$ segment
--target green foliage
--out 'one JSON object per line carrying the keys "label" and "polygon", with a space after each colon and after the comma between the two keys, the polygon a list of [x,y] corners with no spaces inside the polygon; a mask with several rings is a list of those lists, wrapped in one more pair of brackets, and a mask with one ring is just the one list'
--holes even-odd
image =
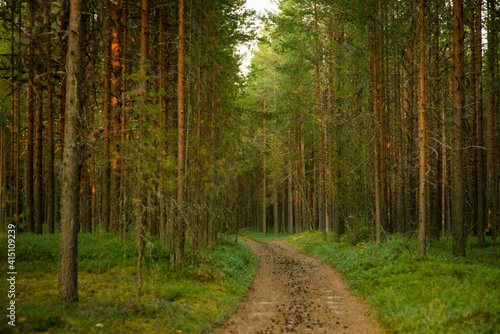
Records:
{"label": "green foliage", "polygon": [[[143,270],[143,286],[141,298],[137,300],[135,294],[135,283],[137,252],[131,235],[121,244],[118,236],[107,234],[100,235],[80,234],[79,239],[79,303],[74,305],[61,304],[57,297],[57,267],[60,235],[39,235],[21,234],[17,240],[18,274],[16,301],[18,305],[16,330],[24,332],[79,333],[174,333],[178,328],[187,333],[198,333],[210,331],[213,326],[220,323],[235,310],[251,282],[257,265],[257,260],[247,245],[241,241],[237,244],[224,238],[221,244],[212,251],[205,249],[201,251],[200,261],[197,265],[178,268],[171,267],[157,240],[151,243],[151,251]],[[0,328],[0,332],[9,333],[5,321]]]}
{"label": "green foliage", "polygon": [[288,242],[299,247],[303,251],[319,258],[341,271],[348,282],[361,296],[367,299],[378,314],[381,322],[391,333],[495,333],[500,327],[500,290],[497,283],[500,278],[500,261],[493,245],[481,246],[474,239],[469,239],[468,258],[456,258],[451,255],[451,239],[447,238],[434,244],[425,257],[416,255],[417,242],[395,234],[387,241],[379,245],[371,242],[361,245],[363,252],[359,252],[360,244],[354,246],[346,240],[339,243],[328,237],[324,239],[320,233],[306,233],[287,238]]}
{"label": "green foliage", "polygon": [[341,240],[350,244],[351,245],[356,245],[359,243],[369,240],[374,240],[374,229],[371,225],[369,221],[366,219],[355,217],[347,217],[345,224],[345,233],[341,236]]}

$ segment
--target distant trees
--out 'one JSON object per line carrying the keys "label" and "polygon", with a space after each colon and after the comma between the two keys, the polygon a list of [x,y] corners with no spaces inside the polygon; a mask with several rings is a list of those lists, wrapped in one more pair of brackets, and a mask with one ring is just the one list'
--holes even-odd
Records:
{"label": "distant trees", "polygon": [[[280,116],[280,124],[267,123],[266,133],[276,132],[279,139],[288,145],[287,160],[291,162],[278,167],[290,181],[279,185],[288,196],[279,201],[287,217],[278,228],[291,231],[292,220],[296,231],[329,228],[330,221],[323,224],[323,219],[332,219],[332,227],[339,238],[342,234],[356,242],[371,237],[379,242],[394,231],[411,235],[418,231],[420,253],[425,254],[428,243],[442,235],[453,235],[455,256],[465,255],[465,236],[473,233],[483,241],[487,218],[495,236],[498,217],[498,166],[497,147],[492,143],[498,143],[498,104],[494,82],[497,75],[498,4],[489,1],[485,9],[482,1],[469,2],[464,6],[462,1],[397,1],[381,2],[368,0],[354,4],[345,1],[287,0],[280,3],[280,13],[271,16],[265,36],[252,62],[253,70],[248,78],[246,103],[249,111],[262,110],[262,103],[255,98],[264,83],[275,77],[277,81],[277,112]],[[482,43],[485,30],[480,22],[486,9],[487,49]],[[481,83],[483,74],[488,78],[488,94],[482,94]],[[483,118],[483,105],[488,111]],[[481,57],[484,50],[486,61]]]}

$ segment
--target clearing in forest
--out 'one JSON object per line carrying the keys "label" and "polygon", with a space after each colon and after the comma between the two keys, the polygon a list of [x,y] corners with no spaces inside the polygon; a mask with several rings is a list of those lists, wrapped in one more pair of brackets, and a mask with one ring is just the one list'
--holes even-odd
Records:
{"label": "clearing in forest", "polygon": [[248,244],[259,258],[259,266],[253,283],[246,298],[235,314],[229,318],[224,325],[217,329],[215,333],[368,333],[378,333],[382,332],[368,306],[351,294],[339,273],[321,261],[303,254],[292,247],[281,242],[258,242],[246,238]]}

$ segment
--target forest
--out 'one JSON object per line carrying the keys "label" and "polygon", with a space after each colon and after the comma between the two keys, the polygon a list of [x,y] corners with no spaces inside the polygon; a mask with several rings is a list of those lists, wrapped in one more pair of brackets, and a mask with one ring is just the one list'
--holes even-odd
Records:
{"label": "forest", "polygon": [[[299,261],[289,246],[337,268],[355,294],[368,301],[381,331],[404,333],[456,332],[493,333],[500,327],[500,263],[497,238],[500,231],[500,6],[496,0],[280,0],[277,11],[261,14],[246,6],[246,0],[56,0],[1,0],[0,9],[0,230],[2,279],[15,277],[2,293],[2,331],[41,332],[177,333],[234,332],[223,323],[235,312],[264,265],[265,244],[289,262]],[[302,309],[295,305],[291,331],[306,325]],[[393,285],[394,301],[388,303],[388,291],[371,296],[374,284],[381,289]],[[238,47],[248,45],[252,57],[248,66]],[[397,288],[404,280],[424,282],[407,290]],[[424,312],[402,305],[431,304]],[[426,295],[424,285],[437,287],[434,296]],[[279,332],[276,320],[268,332]],[[436,297],[443,290],[448,297]]]}

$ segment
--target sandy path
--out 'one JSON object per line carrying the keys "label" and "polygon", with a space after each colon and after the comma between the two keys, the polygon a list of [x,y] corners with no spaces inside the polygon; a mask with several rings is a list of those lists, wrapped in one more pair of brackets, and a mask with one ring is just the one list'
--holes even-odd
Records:
{"label": "sandy path", "polygon": [[235,314],[222,326],[214,331],[217,333],[360,333],[365,334],[382,333],[381,329],[376,325],[368,307],[357,298],[352,296],[339,274],[326,264],[316,259],[302,254],[292,247],[281,242],[266,243],[245,239],[260,259],[259,266],[253,283],[246,298]]}

